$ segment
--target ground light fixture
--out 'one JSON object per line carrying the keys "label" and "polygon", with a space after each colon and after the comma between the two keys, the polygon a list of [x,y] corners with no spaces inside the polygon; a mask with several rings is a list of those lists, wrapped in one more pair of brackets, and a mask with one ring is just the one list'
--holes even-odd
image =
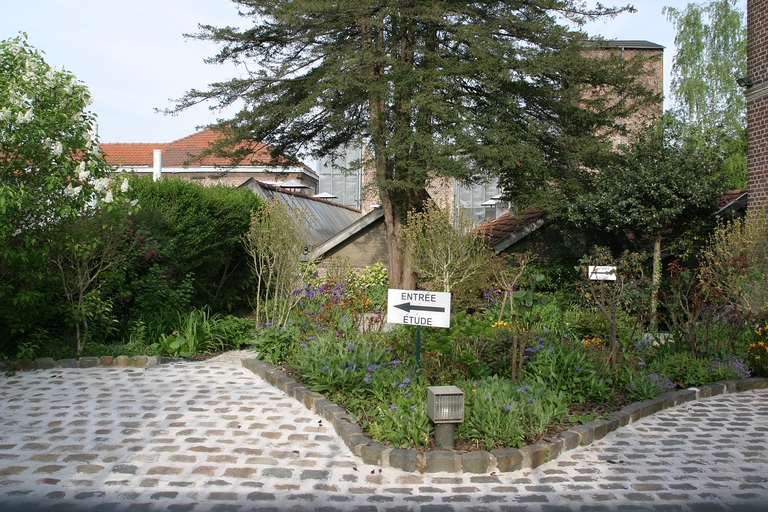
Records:
{"label": "ground light fixture", "polygon": [[461,389],[455,386],[429,386],[427,389],[427,414],[435,425],[435,443],[439,448],[452,449],[454,445],[454,438],[455,424],[464,422],[464,394]]}

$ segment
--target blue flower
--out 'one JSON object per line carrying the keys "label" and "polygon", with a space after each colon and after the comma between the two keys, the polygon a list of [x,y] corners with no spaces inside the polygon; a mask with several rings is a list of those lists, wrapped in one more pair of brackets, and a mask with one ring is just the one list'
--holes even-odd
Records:
{"label": "blue flower", "polygon": [[401,361],[396,359],[390,362],[391,365],[395,366],[401,364]]}
{"label": "blue flower", "polygon": [[366,370],[369,372],[371,372],[377,369],[379,367],[375,364],[372,364],[368,366]]}
{"label": "blue flower", "polygon": [[403,384],[408,385],[411,383],[411,379],[410,378],[406,378],[403,380]]}
{"label": "blue flower", "polygon": [[369,382],[371,378],[371,374],[367,372],[363,379],[364,382],[367,383]]}
{"label": "blue flower", "polygon": [[349,343],[347,347],[347,350],[350,351],[354,350],[355,347],[353,343]]}
{"label": "blue flower", "polygon": [[521,392],[529,391],[531,389],[530,386],[523,386],[516,391],[519,393],[523,393]]}
{"label": "blue flower", "polygon": [[272,322],[266,322],[264,325],[264,327],[269,327],[273,325]]}
{"label": "blue flower", "polygon": [[412,396],[411,393],[406,393],[405,397],[406,396],[408,398],[410,398]]}
{"label": "blue flower", "polygon": [[536,400],[532,397],[527,400],[531,403],[534,403],[535,401]]}
{"label": "blue flower", "polygon": [[301,344],[300,342],[300,347],[307,347],[307,343],[306,342],[302,342]]}
{"label": "blue flower", "polygon": [[309,336],[308,335],[307,340],[312,341],[310,340],[314,340],[317,338],[314,336]]}
{"label": "blue flower", "polygon": [[354,362],[356,361],[349,361],[347,364],[347,366],[351,368],[352,367],[354,367],[356,363]]}
{"label": "blue flower", "polygon": [[581,366],[576,366],[575,368],[577,372],[580,372],[582,370]]}
{"label": "blue flower", "polygon": [[491,396],[490,398],[490,395],[486,395],[485,398],[486,400],[490,400]]}
{"label": "blue flower", "polygon": [[388,352],[389,351],[391,350],[391,347],[386,347],[384,350]]}
{"label": "blue flower", "polygon": [[327,365],[323,367],[323,371],[326,372],[330,371],[329,370],[329,365],[328,367]]}
{"label": "blue flower", "polygon": [[416,408],[416,406],[415,405],[411,405],[410,408],[411,410],[415,410]]}
{"label": "blue flower", "polygon": [[504,408],[506,412],[507,412],[511,411],[512,407],[511,405],[506,405]]}
{"label": "blue flower", "polygon": [[395,410],[397,409],[397,406],[393,404],[390,407],[390,409],[394,411]]}
{"label": "blue flower", "polygon": [[343,322],[347,322],[349,320],[348,317],[345,316],[341,318],[342,323]]}
{"label": "blue flower", "polygon": [[642,361],[640,361],[636,364],[639,366],[643,366],[646,364]]}

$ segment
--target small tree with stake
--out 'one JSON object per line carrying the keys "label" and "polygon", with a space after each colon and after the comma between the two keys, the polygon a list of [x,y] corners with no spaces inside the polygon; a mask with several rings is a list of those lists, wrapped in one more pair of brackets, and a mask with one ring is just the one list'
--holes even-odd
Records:
{"label": "small tree with stake", "polygon": [[611,163],[594,175],[592,190],[577,197],[569,210],[570,219],[578,225],[617,234],[628,234],[638,244],[653,244],[653,262],[651,310],[652,330],[656,327],[657,298],[661,279],[661,252],[663,238],[677,235],[713,214],[722,185],[719,164],[697,146],[684,143],[679,136],[679,126],[670,118],[665,118],[658,124],[650,127],[628,147],[624,147]]}

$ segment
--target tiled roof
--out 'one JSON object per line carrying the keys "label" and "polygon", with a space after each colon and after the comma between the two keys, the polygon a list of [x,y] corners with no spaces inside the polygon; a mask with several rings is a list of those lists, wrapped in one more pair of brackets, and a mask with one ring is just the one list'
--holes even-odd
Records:
{"label": "tiled roof", "polygon": [[[175,168],[209,166],[226,166],[231,163],[225,158],[210,156],[204,157],[199,161],[187,162],[221,137],[221,134],[210,129],[206,129],[169,143],[102,143],[100,146],[109,164],[117,166],[146,166],[151,167],[153,163],[153,150],[158,149],[163,151],[162,161],[163,167],[171,167]],[[288,161],[282,158],[277,162],[272,160],[269,147],[259,142],[252,142],[252,154],[239,164],[243,166],[263,166],[284,164]],[[309,167],[299,163],[303,167],[314,174]]]}
{"label": "tiled roof", "polygon": [[478,226],[477,231],[483,231],[489,238],[488,242],[491,247],[497,248],[502,241],[516,235],[521,234],[527,229],[536,221],[543,218],[546,214],[544,210],[537,208],[530,208],[513,214],[508,212],[494,219],[488,221]]}
{"label": "tiled roof", "polygon": [[743,196],[748,191],[745,189],[734,189],[726,191],[718,200],[717,203],[718,208],[724,208]]}

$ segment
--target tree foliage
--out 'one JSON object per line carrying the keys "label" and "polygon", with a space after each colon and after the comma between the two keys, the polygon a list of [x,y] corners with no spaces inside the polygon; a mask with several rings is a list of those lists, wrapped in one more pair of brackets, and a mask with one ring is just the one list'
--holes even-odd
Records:
{"label": "tree foliage", "polygon": [[720,169],[700,147],[689,143],[680,136],[678,123],[667,117],[636,136],[632,144],[621,148],[611,161],[592,177],[589,191],[577,197],[569,209],[570,218],[578,225],[615,233],[630,233],[635,241],[643,243],[661,236],[665,237],[679,234],[692,224],[714,212],[717,198],[722,191],[723,183]]}
{"label": "tree foliage", "polygon": [[437,290],[450,293],[454,287],[473,278],[481,268],[489,263],[491,252],[483,233],[474,229],[474,223],[466,215],[460,214],[455,223],[451,215],[452,205],[442,204],[429,200],[421,212],[414,211],[408,212],[408,224],[398,233],[398,243],[418,276],[426,285],[426,289]]}
{"label": "tree foliage", "polygon": [[44,283],[56,278],[47,272],[52,236],[62,221],[75,217],[99,200],[109,202],[114,198],[106,176],[107,166],[99,155],[95,126],[95,116],[86,110],[91,101],[88,89],[70,72],[53,68],[46,63],[41,53],[26,42],[26,36],[20,36],[0,42],[0,330],[8,333],[23,332],[30,319],[50,314],[44,307],[46,292]]}
{"label": "tree foliage", "polygon": [[599,7],[589,11],[573,0],[452,1],[434,0],[380,2],[375,0],[234,0],[252,25],[244,29],[204,25],[195,37],[222,45],[222,50],[210,62],[232,61],[244,65],[248,73],[228,81],[213,84],[206,90],[191,90],[180,100],[174,112],[201,102],[212,102],[218,108],[240,103],[243,107],[232,119],[222,120],[219,127],[229,135],[212,150],[241,159],[249,149],[241,142],[259,140],[273,147],[274,156],[329,155],[342,150],[348,143],[361,141],[369,147],[390,248],[390,272],[393,286],[413,287],[415,277],[395,245],[397,233],[405,225],[407,211],[420,208],[427,196],[425,189],[435,178],[447,176],[469,181],[485,174],[500,175],[502,185],[521,202],[537,195],[559,196],[569,186],[577,186],[580,164],[591,165],[610,149],[609,135],[615,128],[614,120],[641,106],[648,93],[634,78],[641,73],[642,61],[623,61],[618,54],[601,58],[584,51],[585,34],[567,29],[566,21],[575,24],[624,10]]}
{"label": "tree foliage", "polygon": [[703,3],[688,3],[685,9],[665,7],[664,12],[677,30],[675,45],[677,51],[672,70],[672,93],[675,104],[673,110],[677,118],[685,124],[688,137],[709,148],[713,152],[723,155],[728,185],[733,188],[743,188],[746,184],[746,104],[743,91],[736,82],[737,78],[746,76],[746,26],[743,12],[736,8],[736,0],[710,0]]}
{"label": "tree foliage", "polygon": [[578,225],[620,235],[628,235],[635,244],[643,245],[653,243],[653,293],[651,306],[652,322],[655,329],[658,288],[660,284],[662,239],[678,236],[698,226],[715,212],[717,198],[723,191],[721,167],[703,147],[680,137],[680,124],[667,116],[637,136],[632,146],[622,148],[610,164],[605,166],[594,176],[592,190],[579,196],[569,207],[570,219]]}

